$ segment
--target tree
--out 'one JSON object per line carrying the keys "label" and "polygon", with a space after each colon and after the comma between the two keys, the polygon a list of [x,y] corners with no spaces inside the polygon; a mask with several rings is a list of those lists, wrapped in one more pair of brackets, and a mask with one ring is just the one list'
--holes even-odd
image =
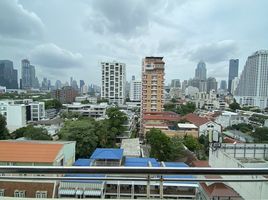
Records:
{"label": "tree", "polygon": [[7,128],[6,127],[7,123],[6,122],[6,118],[2,115],[0,113],[0,140],[10,139],[9,138],[9,133]]}
{"label": "tree", "polygon": [[112,107],[108,109],[107,109],[106,113],[109,119],[109,127],[112,133],[114,133],[116,137],[117,136],[125,132],[126,128],[123,125],[127,120],[128,119],[125,113],[120,111],[118,107]]}
{"label": "tree", "polygon": [[95,120],[91,118],[87,118],[87,119],[84,118],[79,120],[73,121],[69,121],[65,122],[64,127],[60,130],[59,135],[60,139],[63,140],[67,140],[76,141],[76,157],[79,158],[87,158],[95,149],[98,145],[98,137],[96,133],[97,129],[96,128],[96,124]]}
{"label": "tree", "polygon": [[240,105],[237,103],[235,99],[234,98],[234,102],[230,104],[229,103],[229,108],[234,111],[238,110],[236,109],[241,109]]}
{"label": "tree", "polygon": [[52,138],[48,133],[46,129],[37,127],[33,127],[32,125],[28,125],[30,126],[20,128],[16,130],[11,134],[14,139],[21,138],[19,137],[24,137],[31,140],[52,140]]}
{"label": "tree", "polygon": [[69,119],[77,118],[81,117],[81,114],[78,112],[65,111],[61,113],[61,118],[66,119],[64,118]]}
{"label": "tree", "polygon": [[51,100],[49,100],[45,101],[45,109],[54,109],[52,108],[57,109],[61,109],[62,107],[62,106],[61,102],[55,99]]}
{"label": "tree", "polygon": [[252,135],[254,138],[255,142],[263,143],[267,143],[268,141],[268,128],[266,127],[258,127],[260,128],[256,128],[255,132],[252,133]]}
{"label": "tree", "polygon": [[81,101],[81,104],[89,104],[90,103],[89,100],[85,100]]}
{"label": "tree", "polygon": [[195,152],[193,151],[200,150],[201,148],[201,146],[197,139],[195,138],[191,135],[185,135],[183,139],[183,143],[189,150]]}
{"label": "tree", "polygon": [[183,105],[183,104],[178,107],[177,106],[176,113],[183,115],[185,115],[189,113],[193,113],[196,109],[196,107],[195,103],[191,102],[187,102],[186,105]]}

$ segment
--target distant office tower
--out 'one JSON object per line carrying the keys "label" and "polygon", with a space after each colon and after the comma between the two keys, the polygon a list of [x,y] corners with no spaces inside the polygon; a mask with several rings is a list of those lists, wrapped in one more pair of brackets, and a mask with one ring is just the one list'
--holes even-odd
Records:
{"label": "distant office tower", "polygon": [[180,79],[173,79],[171,82],[171,83],[170,87],[173,88],[180,88],[181,86]]}
{"label": "distant office tower", "polygon": [[52,96],[52,98],[59,100],[62,103],[71,103],[75,101],[75,97],[77,96],[77,91],[76,91],[70,86],[64,86],[63,88],[56,90],[55,90],[51,92]]}
{"label": "distant office tower", "polygon": [[205,62],[201,61],[198,63],[196,70],[195,68],[195,79],[202,80],[206,80],[207,74],[206,66]]}
{"label": "distant office tower", "polygon": [[225,91],[227,89],[227,85],[226,80],[221,80],[220,87],[220,89]]}
{"label": "distant office tower", "polygon": [[268,50],[262,50],[256,52],[250,56],[248,58],[240,78],[237,88],[235,92],[235,97],[238,103],[242,104],[243,105],[258,106],[262,108],[268,107]]}
{"label": "distant office tower", "polygon": [[29,60],[25,59],[24,58],[21,62],[22,72],[21,70],[22,80],[22,89],[30,89],[34,87],[36,83],[35,67],[32,65],[31,65]]}
{"label": "distant office tower", "polygon": [[215,78],[213,77],[209,77],[207,80],[207,93],[210,93],[211,90],[217,91],[217,82]]}
{"label": "distant office tower", "polygon": [[59,80],[58,79],[55,83],[55,89],[61,89],[62,85],[61,81]]}
{"label": "distant office tower", "polygon": [[0,60],[0,86],[4,86],[8,89],[18,89],[18,80],[17,69],[16,71],[13,67],[13,62],[9,60]]}
{"label": "distant office tower", "polygon": [[188,81],[186,80],[185,79],[182,83],[182,93],[184,93],[186,88],[187,88],[188,84]]}
{"label": "distant office tower", "polygon": [[163,60],[163,57],[145,57],[142,62],[142,96],[141,109],[142,113],[145,112],[152,112],[157,111],[159,112],[163,111],[164,107],[164,66],[165,64]]}
{"label": "distant office tower", "polygon": [[234,94],[239,82],[239,78],[237,77],[236,77],[232,80],[231,89],[231,94]]}
{"label": "distant office tower", "polygon": [[236,77],[238,77],[239,61],[239,59],[233,59],[229,60],[229,69],[228,84],[228,91],[231,92],[231,88],[232,80]]}
{"label": "distant office tower", "polygon": [[141,99],[141,81],[137,80],[135,80],[135,76],[132,76],[132,79],[130,83],[130,100],[133,101],[140,101]]}
{"label": "distant office tower", "polygon": [[76,80],[73,80],[71,86],[71,88],[72,86],[74,90],[75,89],[77,91],[79,91],[78,85]]}
{"label": "distant office tower", "polygon": [[81,93],[83,87],[85,84],[84,80],[80,80],[80,87],[79,88]]}
{"label": "distant office tower", "polygon": [[125,89],[126,91],[126,66],[124,63],[120,63],[115,61],[111,62],[101,62],[102,72],[102,82],[101,93],[101,97],[109,100],[110,103],[120,104],[124,104],[126,96]]}

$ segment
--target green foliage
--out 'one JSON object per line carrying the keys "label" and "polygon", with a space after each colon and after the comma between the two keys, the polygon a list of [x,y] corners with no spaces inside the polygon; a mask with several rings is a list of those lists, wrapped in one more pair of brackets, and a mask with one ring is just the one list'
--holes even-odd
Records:
{"label": "green foliage", "polygon": [[150,156],[156,158],[160,161],[173,161],[177,160],[180,156],[181,158],[184,150],[180,139],[176,137],[172,138],[170,138],[164,134],[161,130],[153,128],[154,129],[152,129],[146,133],[146,138],[147,142],[151,147],[150,152]]}
{"label": "green foliage", "polygon": [[195,138],[191,135],[185,135],[183,139],[183,143],[189,150],[194,152],[195,151],[200,150],[202,147],[198,140],[198,139]]}
{"label": "green foliage", "polygon": [[237,103],[235,99],[234,98],[234,102],[230,104],[229,103],[229,108],[234,111],[238,110],[236,109],[241,109],[240,105]]}
{"label": "green foliage", "polygon": [[189,113],[193,113],[196,109],[196,107],[194,103],[192,102],[187,102],[185,105],[181,104],[182,105],[177,105],[174,103],[168,103],[164,105],[164,110],[167,111],[171,111],[176,112],[176,113],[181,115],[185,115]]}
{"label": "green foliage", "polygon": [[104,98],[100,98],[102,99],[97,99],[97,103],[109,103],[109,100]]}
{"label": "green foliage", "polygon": [[206,156],[209,156],[209,141],[208,134],[206,137],[204,134],[202,135],[198,138],[199,143],[202,145],[203,145],[204,151]]}
{"label": "green foliage", "polygon": [[240,131],[244,133],[251,133],[251,132],[253,129],[252,125],[244,123],[239,123],[241,124],[235,124],[231,126],[226,128],[226,130],[236,130]]}
{"label": "green foliage", "polygon": [[98,145],[98,137],[96,133],[96,127],[95,120],[90,118],[86,118],[88,119],[84,119],[73,121],[69,121],[65,122],[64,127],[60,130],[59,137],[61,140],[65,140],[76,141],[76,154],[77,158],[85,158],[89,156],[94,150]]}
{"label": "green foliage", "polygon": [[24,137],[31,140],[52,140],[51,136],[49,135],[48,134],[46,129],[42,128],[37,128],[32,126],[32,125],[28,125],[30,126],[20,128],[16,130],[11,134],[14,139],[21,138],[19,137]]}
{"label": "green foliage", "polygon": [[126,121],[128,119],[125,113],[121,112],[118,107],[114,107],[107,109],[106,113],[109,119],[109,127],[111,131],[112,132],[117,136],[125,132],[126,128],[123,125]]}
{"label": "green foliage", "polygon": [[62,106],[61,102],[55,99],[51,100],[45,101],[45,109],[54,109],[52,108],[57,109],[63,108],[62,107]]}
{"label": "green foliage", "polygon": [[6,122],[6,118],[2,115],[0,113],[0,140],[10,139],[9,138],[9,133],[7,128],[6,127],[7,123]]}
{"label": "green foliage", "polygon": [[89,100],[85,100],[81,101],[81,104],[89,104],[90,103]]}
{"label": "green foliage", "polygon": [[266,116],[265,116],[258,114],[253,114],[249,119],[249,120],[257,122],[262,124],[262,126],[267,118],[268,120],[268,117]]}
{"label": "green foliage", "polygon": [[61,113],[61,118],[65,119],[69,119],[80,118],[81,116],[81,114],[77,112],[73,112],[69,111],[70,112],[67,111],[65,111]]}
{"label": "green foliage", "polygon": [[258,127],[260,128],[256,128],[255,132],[252,133],[252,135],[254,138],[255,142],[262,143],[267,143],[268,141],[268,128],[266,127]]}

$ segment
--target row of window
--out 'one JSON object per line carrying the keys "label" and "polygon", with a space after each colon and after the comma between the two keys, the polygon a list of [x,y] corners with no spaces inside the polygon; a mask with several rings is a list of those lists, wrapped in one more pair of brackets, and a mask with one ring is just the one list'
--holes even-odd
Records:
{"label": "row of window", "polygon": [[[14,197],[18,197],[22,198],[26,197],[26,191],[24,190],[15,190],[14,193]],[[36,196],[34,197],[39,198],[47,198],[47,191],[36,191]],[[4,189],[0,189],[0,197],[5,195],[5,191]]]}

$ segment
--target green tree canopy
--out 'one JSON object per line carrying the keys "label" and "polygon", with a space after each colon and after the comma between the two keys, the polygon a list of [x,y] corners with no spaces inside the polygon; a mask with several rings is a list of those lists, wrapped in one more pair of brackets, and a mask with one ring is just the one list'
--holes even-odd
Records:
{"label": "green tree canopy", "polygon": [[191,135],[185,135],[183,139],[183,143],[190,151],[194,151],[193,152],[201,149],[201,146],[199,142],[198,143],[198,139],[195,138]]}
{"label": "green tree canopy", "polygon": [[62,108],[62,106],[61,102],[55,99],[51,100],[45,101],[45,109],[52,109],[53,108],[58,109]]}
{"label": "green tree canopy", "polygon": [[120,111],[118,107],[113,107],[108,109],[107,109],[106,113],[109,119],[109,127],[112,132],[117,136],[125,132],[126,128],[123,125],[127,120],[128,119],[125,113]]}
{"label": "green tree canopy", "polygon": [[14,139],[21,138],[19,137],[24,137],[33,140],[52,140],[51,136],[49,135],[48,134],[46,129],[42,128],[33,127],[32,125],[28,125],[30,126],[20,128],[16,130],[11,134]]}
{"label": "green tree canopy", "polygon": [[0,113],[0,140],[10,139],[9,138],[9,133],[7,128],[6,127],[7,123],[6,122],[6,118],[2,115]]}
{"label": "green tree canopy", "polygon": [[254,138],[255,142],[262,143],[267,143],[268,141],[268,128],[266,127],[258,127],[260,128],[256,128],[255,132],[252,133],[252,135]]}
{"label": "green tree canopy", "polygon": [[230,104],[229,103],[229,108],[234,111],[238,110],[236,109],[241,109],[240,105],[237,103],[235,99],[234,98],[234,102]]}

